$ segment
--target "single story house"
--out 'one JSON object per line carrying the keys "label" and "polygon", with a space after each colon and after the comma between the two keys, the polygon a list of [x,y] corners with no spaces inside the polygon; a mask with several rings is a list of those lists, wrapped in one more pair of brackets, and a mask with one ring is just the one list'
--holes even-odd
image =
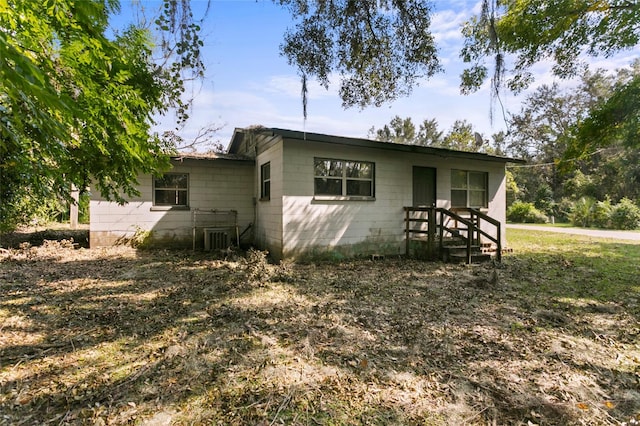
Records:
{"label": "single story house", "polygon": [[400,144],[272,128],[235,129],[226,153],[214,155],[188,154],[172,157],[173,168],[162,176],[140,175],[140,196],[121,206],[93,194],[90,206],[90,247],[104,246],[142,236],[149,242],[158,245],[191,247],[198,249],[214,248],[241,241],[266,250],[276,259],[331,253],[339,253],[346,256],[375,254],[388,255],[405,253],[405,206],[424,206],[445,208],[470,207],[478,209],[505,226],[505,165],[517,160],[493,155],[413,145]]}

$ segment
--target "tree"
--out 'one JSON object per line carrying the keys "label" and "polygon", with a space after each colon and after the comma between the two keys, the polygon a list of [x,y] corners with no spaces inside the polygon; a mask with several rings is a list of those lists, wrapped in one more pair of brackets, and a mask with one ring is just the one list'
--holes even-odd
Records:
{"label": "tree", "polygon": [[386,142],[410,144],[475,152],[481,151],[497,155],[504,154],[501,150],[504,143],[505,136],[503,132],[493,135],[495,148],[488,145],[488,141],[484,141],[481,135],[474,131],[473,125],[465,120],[456,120],[447,134],[440,130],[436,119],[424,119],[417,132],[411,117],[402,118],[396,115],[389,123],[377,130],[374,126],[369,129],[368,136],[373,139]]}
{"label": "tree", "polygon": [[369,131],[369,137],[379,141],[409,144],[415,143],[416,137],[416,130],[411,118],[409,117],[403,119],[397,115],[392,118],[389,124],[385,124],[382,128],[377,130],[373,126]]}
{"label": "tree", "polygon": [[[575,202],[583,196],[602,201],[609,199],[615,202],[626,197],[637,199],[640,194],[640,169],[638,165],[640,149],[626,146],[622,140],[613,141],[605,147],[590,151],[587,155],[577,155],[572,152],[579,141],[581,125],[597,105],[608,102],[620,81],[626,81],[636,72],[637,64],[629,68],[624,68],[613,74],[608,74],[601,70],[586,72],[581,76],[581,83],[577,87],[561,90],[558,85],[543,85],[526,98],[519,113],[512,115],[509,121],[510,133],[507,138],[507,151],[512,155],[528,159],[529,165],[522,167],[513,167],[512,172],[521,190],[518,199],[533,203],[550,215],[561,216],[560,212],[556,211],[566,197]],[[570,159],[571,167],[559,168],[562,158]]]}
{"label": "tree", "polygon": [[[640,147],[640,71],[636,74],[618,81],[613,88],[613,94],[607,100],[600,103],[591,111],[586,119],[579,125],[578,138],[568,152],[570,157],[585,157],[594,146],[606,147],[621,142],[629,148]],[[636,60],[635,64],[636,69],[640,69],[640,61]]]}
{"label": "tree", "polygon": [[429,77],[441,70],[434,39],[430,31],[431,10],[429,3],[422,0],[368,0],[328,2],[321,0],[273,0],[289,8],[293,16],[302,19],[295,28],[287,33],[280,50],[301,73],[303,84],[303,104],[305,103],[304,90],[307,76],[315,76],[324,87],[328,87],[329,77],[333,72],[341,75],[340,92],[344,107],[374,105],[379,106],[400,96],[408,95],[420,78]]}
{"label": "tree", "polygon": [[[467,22],[463,30],[466,40],[461,56],[470,66],[462,74],[462,92],[468,93],[478,89],[489,76],[489,61],[493,61],[493,72],[491,77],[492,95],[497,98],[503,85],[516,92],[529,86],[533,80],[530,68],[535,64],[545,60],[553,63],[552,72],[563,79],[580,75],[586,68],[584,57],[609,56],[619,51],[635,47],[640,40],[640,2],[624,0],[559,0],[550,2],[546,0],[483,0],[481,13]],[[583,154],[594,148],[611,143],[613,138],[624,138],[629,145],[640,145],[638,134],[638,118],[640,114],[640,79],[637,77],[615,88],[615,92],[607,102],[596,105],[590,113],[590,118],[582,124],[579,134]],[[512,77],[506,80],[506,64],[512,57],[514,61]]]}
{"label": "tree", "polygon": [[108,39],[107,34],[109,17],[120,10],[118,0],[54,1],[42,3],[26,0],[10,0],[0,10],[0,227],[6,230],[27,219],[40,200],[52,197],[68,198],[71,185],[86,189],[90,181],[105,197],[123,202],[125,197],[135,195],[138,172],[154,173],[168,166],[168,160],[162,151],[158,138],[149,135],[154,114],[165,113],[170,106],[177,109],[181,120],[186,119],[187,106],[181,98],[186,71],[195,77],[202,75],[203,66],[199,58],[199,48],[203,45],[198,36],[199,26],[193,21],[188,2],[167,1],[155,22],[161,34],[175,33],[178,37],[161,45],[163,54],[158,64],[153,60],[154,48],[151,30],[131,25]]}
{"label": "tree", "polygon": [[416,142],[416,144],[420,145],[429,146],[438,146],[442,145],[444,132],[439,130],[439,127],[436,119],[424,119],[420,126]]}
{"label": "tree", "polygon": [[630,67],[617,70],[615,74],[606,75],[602,72],[588,74],[583,80],[580,89],[588,99],[587,103],[588,111],[575,128],[575,137],[569,142],[560,165],[562,171],[572,171],[577,168],[590,177],[594,185],[593,195],[599,200],[603,200],[607,197],[616,202],[624,198],[640,199],[640,154],[639,111],[634,111],[634,102],[640,101],[640,90],[635,92],[633,88],[640,79],[640,60],[636,59]]}
{"label": "tree", "polygon": [[491,151],[494,155],[503,156],[507,156],[506,149],[507,139],[507,135],[504,131],[500,131],[492,135],[492,146]]}
{"label": "tree", "polygon": [[164,131],[160,137],[160,143],[164,152],[171,154],[177,154],[181,152],[196,152],[203,149],[207,152],[223,152],[224,148],[218,139],[214,139],[215,136],[224,126],[210,125],[200,128],[192,139],[186,140],[174,131]]}
{"label": "tree", "polygon": [[[563,195],[563,182],[566,178],[559,175],[556,162],[564,155],[574,127],[587,108],[584,92],[580,91],[564,91],[556,84],[541,86],[525,98],[519,113],[513,114],[509,120],[510,133],[507,148],[508,152],[516,157],[526,159],[529,164],[537,167],[527,167],[514,169],[514,176],[522,189],[523,201],[533,202],[539,209],[542,198],[547,205],[549,189],[558,202]],[[548,215],[553,212],[545,211]]]}
{"label": "tree", "polygon": [[472,124],[464,120],[456,120],[447,134],[444,138],[441,146],[446,148],[474,152],[479,151],[483,146],[477,143]]}
{"label": "tree", "polygon": [[424,119],[417,131],[411,117],[402,118],[396,115],[389,123],[377,130],[374,125],[368,132],[368,137],[379,141],[430,146],[441,146],[443,142],[443,132],[438,129],[438,124],[436,119]]}

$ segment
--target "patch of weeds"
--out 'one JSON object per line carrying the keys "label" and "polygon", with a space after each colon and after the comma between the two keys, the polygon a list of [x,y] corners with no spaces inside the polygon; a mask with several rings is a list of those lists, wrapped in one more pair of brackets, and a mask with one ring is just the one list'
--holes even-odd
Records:
{"label": "patch of weeds", "polygon": [[0,252],[0,260],[20,261],[42,259],[42,258],[55,259],[61,259],[68,255],[68,251],[75,249],[76,245],[72,239],[66,240],[44,240],[40,246],[33,246],[28,242],[21,242],[18,249],[3,249]]}
{"label": "patch of weeds", "polygon": [[246,252],[245,257],[240,259],[241,281],[246,284],[253,285],[261,285],[267,282],[271,277],[272,273],[272,269],[268,261],[268,251],[262,251],[251,248]]}
{"label": "patch of weeds", "polygon": [[144,248],[148,247],[151,240],[152,232],[148,230],[144,230],[137,226],[133,236],[130,238],[129,243],[130,246],[136,248]]}
{"label": "patch of weeds", "polygon": [[517,322],[512,322],[510,326],[511,331],[515,332],[524,330],[527,328],[526,325],[519,321],[515,321]]}
{"label": "patch of weeds", "polygon": [[316,250],[314,251],[306,252],[305,254],[298,257],[297,260],[301,263],[305,264],[316,263],[340,263],[346,260],[346,256],[338,251],[334,250]]}
{"label": "patch of weeds", "polygon": [[89,233],[88,228],[76,229],[69,229],[67,224],[59,229],[54,229],[50,228],[42,230],[27,228],[4,234],[0,234],[0,247],[11,248],[19,248],[21,243],[28,243],[32,246],[42,246],[46,240],[55,241],[69,240],[74,241],[74,245],[77,246],[88,248],[88,243]]}
{"label": "patch of weeds", "polygon": [[295,263],[289,260],[282,260],[276,267],[271,280],[278,282],[289,283],[295,282],[297,278],[295,271]]}
{"label": "patch of weeds", "polygon": [[115,245],[129,246],[133,248],[143,249],[150,248],[152,241],[152,231],[143,229],[139,226],[135,226],[133,235],[129,236],[124,236],[120,237],[115,241]]}

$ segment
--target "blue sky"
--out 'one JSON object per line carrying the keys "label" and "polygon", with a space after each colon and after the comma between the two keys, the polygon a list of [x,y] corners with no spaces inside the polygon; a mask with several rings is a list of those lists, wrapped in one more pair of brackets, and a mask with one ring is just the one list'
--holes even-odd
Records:
{"label": "blue sky", "polygon": [[[372,126],[378,128],[389,122],[392,116],[411,117],[417,126],[424,119],[436,118],[442,130],[447,131],[456,119],[465,119],[487,138],[492,134],[506,128],[499,109],[495,111],[493,125],[489,120],[490,99],[487,87],[472,95],[463,96],[459,92],[459,76],[464,66],[458,55],[463,42],[460,32],[460,25],[479,10],[480,1],[434,1],[436,12],[432,18],[432,28],[445,72],[421,82],[410,96],[380,107],[344,109],[338,96],[338,78],[331,79],[333,84],[326,90],[313,81],[309,86],[308,119],[303,121],[300,79],[295,70],[278,51],[286,29],[295,25],[287,10],[273,4],[272,0],[212,0],[208,15],[203,24],[204,48],[204,61],[206,65],[206,79],[189,90],[195,97],[190,122],[179,134],[187,140],[193,137],[201,127],[210,125],[223,126],[216,138],[226,146],[235,127],[259,125],[354,137],[365,137]],[[605,60],[592,61],[591,66],[612,69],[626,66],[639,55],[640,49],[635,49]],[[540,63],[533,69],[536,85],[553,82],[548,63]],[[517,97],[504,93],[502,100],[507,111],[517,112],[524,95]],[[160,120],[157,131],[173,129],[175,124],[170,116]],[[201,17],[207,1],[195,0],[192,5],[196,17]],[[151,9],[159,7],[160,1],[138,0],[142,5]]]}

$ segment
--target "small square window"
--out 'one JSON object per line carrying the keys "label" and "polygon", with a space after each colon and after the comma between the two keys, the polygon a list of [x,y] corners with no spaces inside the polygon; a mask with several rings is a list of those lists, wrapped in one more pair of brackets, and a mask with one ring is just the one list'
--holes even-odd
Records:
{"label": "small square window", "polygon": [[188,174],[168,173],[158,177],[154,178],[153,183],[154,194],[153,203],[154,206],[177,206],[184,207],[188,206],[188,198],[189,176]]}
{"label": "small square window", "polygon": [[464,207],[477,208],[488,207],[488,173],[484,172],[477,172],[458,170],[451,170],[451,203],[452,207]]}

